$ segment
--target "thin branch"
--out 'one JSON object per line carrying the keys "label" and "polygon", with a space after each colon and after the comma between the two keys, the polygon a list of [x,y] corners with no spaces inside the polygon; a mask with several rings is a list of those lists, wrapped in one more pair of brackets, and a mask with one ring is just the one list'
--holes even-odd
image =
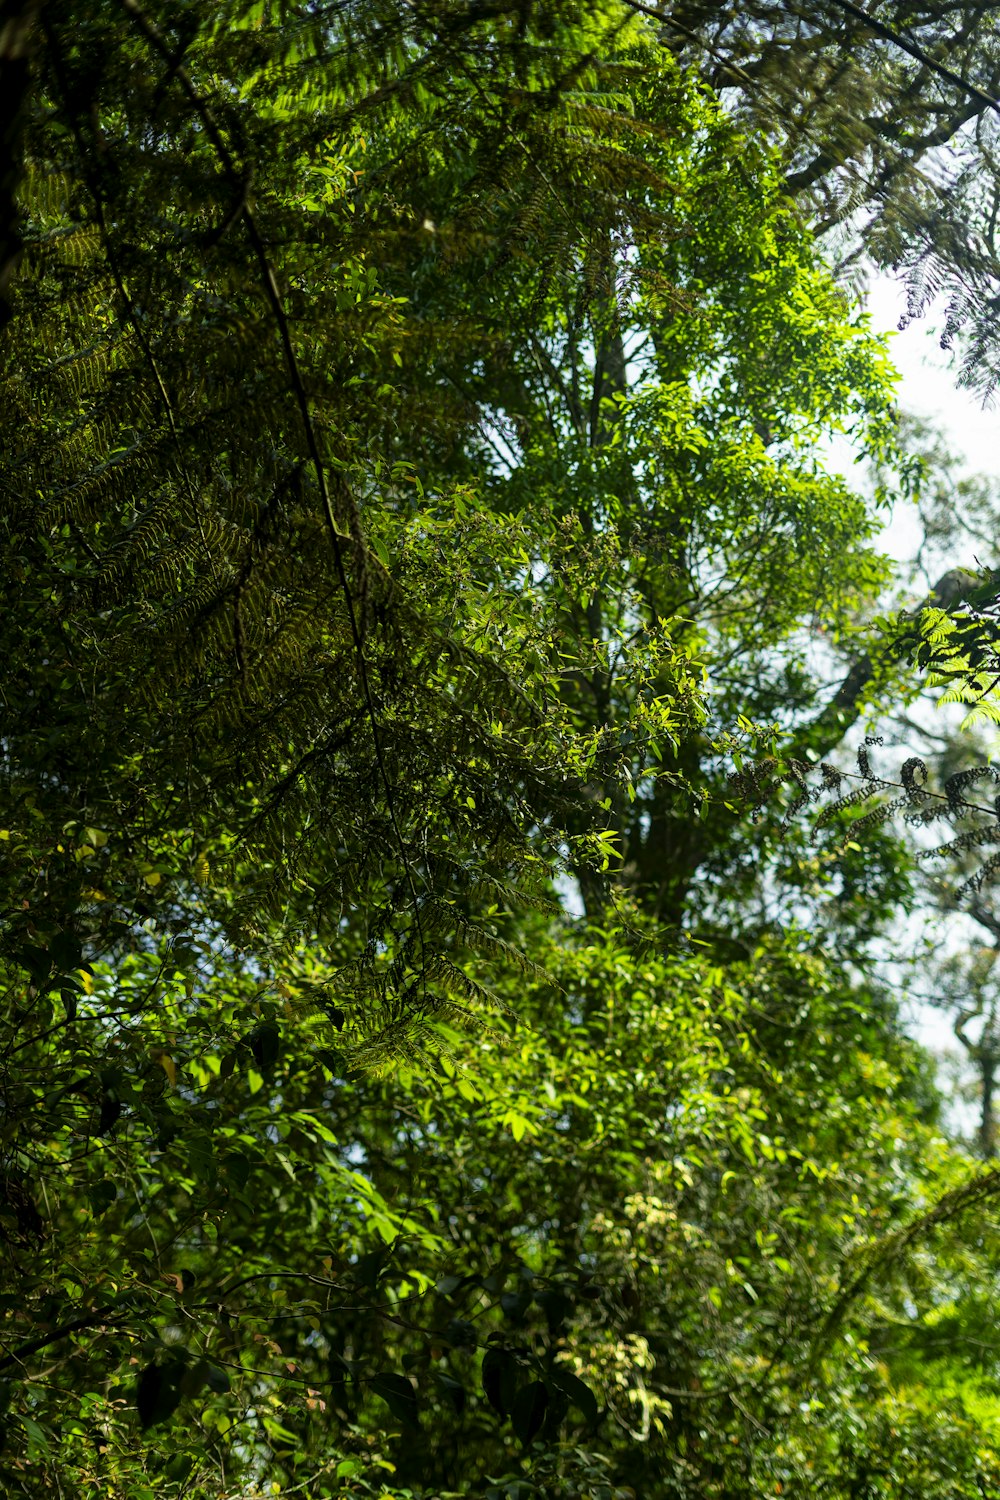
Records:
{"label": "thin branch", "polygon": [[345,599],[351,635],[380,778],[385,793],[387,810],[411,898],[421,953],[425,945],[419,903],[411,864],[396,812],[394,791],[385,759],[364,644],[363,624],[346,569],[342,542],[353,539],[364,561],[364,544],[357,526],[355,535],[344,534],[337,525],[327,475],[280,291],[255,217],[245,195],[246,172],[240,170],[229,149],[211,109],[157,25],[147,17],[136,0],[121,0],[122,6],[163,59],[198,116],[234,193],[239,195],[239,214],[258,265],[261,281],[277,327],[289,379],[301,419],[310,461],[315,474],[339,583]]}
{"label": "thin branch", "polygon": [[943,1195],[935,1205],[902,1229],[885,1235],[870,1246],[862,1269],[849,1281],[825,1319],[814,1341],[810,1362],[810,1371],[814,1374],[820,1359],[839,1330],[852,1303],[864,1293],[876,1272],[885,1269],[902,1256],[909,1247],[933,1229],[954,1220],[971,1207],[977,1206],[1000,1194],[1000,1168],[994,1168]]}
{"label": "thin branch", "polygon": [[125,1314],[111,1320],[105,1316],[114,1310],[114,1304],[108,1304],[75,1319],[48,1333],[26,1341],[0,1359],[0,1371],[21,1364],[24,1358],[43,1349],[77,1331],[99,1325],[105,1327],[116,1326],[129,1320]]}
{"label": "thin branch", "polygon": [[872,16],[851,0],[829,0],[835,5],[861,22],[875,34],[896,46],[927,68],[954,86],[981,105],[1000,114],[1000,102],[964,79],[944,64],[938,62],[915,43],[881,21]]}

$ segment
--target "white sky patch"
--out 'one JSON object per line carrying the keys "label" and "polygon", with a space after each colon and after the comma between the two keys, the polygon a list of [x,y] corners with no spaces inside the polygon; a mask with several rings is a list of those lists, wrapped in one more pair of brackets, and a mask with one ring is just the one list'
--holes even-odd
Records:
{"label": "white sky patch", "polygon": [[[913,320],[900,332],[897,326],[906,313],[906,297],[902,284],[886,276],[873,277],[866,303],[874,331],[890,333],[890,356],[900,374],[899,403],[904,410],[934,423],[943,431],[949,445],[968,472],[1000,475],[1000,410],[995,403],[984,409],[979,397],[959,386],[948,352],[939,346],[944,319],[943,308],[932,306],[923,317]],[[913,556],[920,538],[916,520],[910,506],[896,506],[880,542],[886,551],[903,561]]]}
{"label": "white sky patch", "polygon": [[[1000,397],[985,409],[978,396],[959,386],[949,354],[940,347],[940,335],[945,322],[943,306],[931,306],[921,318],[913,320],[900,332],[899,324],[906,314],[906,296],[903,284],[888,276],[873,275],[865,302],[873,332],[889,334],[889,354],[899,373],[898,398],[901,409],[936,424],[967,472],[996,475],[1000,481]],[[921,535],[913,508],[904,501],[894,507],[877,544],[897,560],[908,561],[915,555]],[[864,483],[855,464],[855,450],[845,438],[837,438],[827,446],[829,466],[856,487]]]}

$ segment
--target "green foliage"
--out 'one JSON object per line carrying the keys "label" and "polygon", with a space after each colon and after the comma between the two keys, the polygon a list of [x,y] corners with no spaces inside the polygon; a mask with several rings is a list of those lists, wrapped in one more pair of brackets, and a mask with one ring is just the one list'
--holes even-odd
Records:
{"label": "green foliage", "polygon": [[[122,1027],[149,1058],[142,1081],[112,1075],[125,1039],[87,1016],[108,975],[96,972],[72,1025],[76,1071],[18,1106],[45,1119],[45,1140],[22,1184],[45,1201],[45,1219],[6,1311],[5,1342],[27,1354],[24,1326],[43,1326],[45,1379],[12,1387],[8,1434],[35,1434],[24,1458],[7,1471],[10,1492],[33,1493],[54,1474],[74,1489],[148,1484],[153,1493],[222,1494],[222,1472],[333,1495],[362,1495],[381,1466],[389,1494],[486,1493],[516,1482],[525,1494],[575,1494],[595,1467],[616,1490],[686,1496],[793,1487],[815,1473],[838,1496],[906,1428],[893,1472],[929,1486],[935,1463],[984,1479],[990,1460],[966,1445],[962,1398],[953,1392],[954,1435],[931,1463],[938,1414],[919,1394],[894,1389],[884,1362],[888,1309],[916,1300],[934,1327],[942,1312],[925,1255],[916,1277],[875,1278],[843,1309],[865,1245],[887,1243],[918,1199],[957,1171],[919,1108],[919,1061],[896,1031],[884,996],[850,984],[803,936],[776,937],[739,963],[720,965],[700,948],[672,958],[642,939],[638,917],[630,941],[610,932],[536,934],[532,949],[554,978],[517,986],[518,1017],[475,1044],[442,1034],[448,1052],[381,1085],[339,1066],[328,1019],[309,1004],[330,971],[306,954],[278,997],[265,998],[253,977],[219,971],[196,1005],[177,958],[138,958],[121,978]],[[7,1243],[15,1263],[28,1247],[28,1222]],[[66,1417],[65,1391],[81,1391],[79,1416]],[[85,1174],[75,1158],[89,1118]],[[126,1005],[158,986],[158,1005]]]}
{"label": "green foliage", "polygon": [[[446,961],[431,954],[440,917],[484,883],[518,884],[530,900],[546,867],[601,735],[558,711],[559,647],[545,593],[530,581],[560,544],[545,513],[482,516],[466,485],[425,490],[414,466],[395,457],[393,434],[419,421],[396,377],[400,347],[421,331],[401,299],[383,294],[376,266],[405,221],[387,189],[371,209],[356,197],[366,141],[355,123],[339,141],[316,133],[317,100],[308,86],[272,101],[250,121],[217,84],[211,108],[237,111],[219,130],[240,141],[254,167],[254,207],[226,204],[228,143],[217,148],[202,107],[179,88],[165,116],[156,105],[165,66],[142,29],[96,14],[90,26],[50,34],[48,83],[60,129],[41,98],[26,187],[28,256],[6,390],[12,502],[4,521],[14,583],[9,656],[48,669],[12,683],[7,761],[12,847],[45,876],[7,915],[9,951],[72,920],[79,938],[112,943],[155,888],[260,954],[305,930],[326,941],[352,910],[366,913],[357,948],[373,1041],[452,1003],[428,982]],[[665,640],[655,658],[661,678],[643,709],[667,734],[695,713],[696,680],[685,656]],[[190,40],[184,77],[237,67],[239,41],[221,29]],[[431,106],[382,121],[386,132],[422,133]],[[581,826],[574,845],[579,859],[607,857]],[[153,111],[158,134],[137,156],[138,122]],[[253,248],[261,241],[269,258],[263,287]],[[462,931],[491,946],[491,934],[469,922]],[[261,290],[281,285],[269,317]],[[79,830],[94,826],[102,839],[92,847]],[[101,117],[100,152],[89,137]]]}
{"label": "green foliage", "polygon": [[[885,830],[861,869],[787,838],[753,827],[725,779],[735,740],[830,734],[813,671],[815,639],[848,650],[886,575],[872,506],[823,466],[825,440],[843,432],[888,475],[897,459],[886,351],[844,301],[784,193],[778,156],[734,122],[648,25],[617,4],[311,6],[95,4],[82,17],[56,0],[43,10],[24,134],[23,257],[4,345],[3,689],[0,926],[0,1222],[4,1493],[236,1500],[250,1495],[672,1497],[859,1493],[978,1494],[996,1478],[970,1416],[988,1409],[987,1379],[921,1359],[921,1332],[949,1309],[969,1318],[971,1275],[948,1235],[993,1189],[936,1135],[934,1092],[872,970],[867,946],[906,883],[899,852]],[[913,1342],[884,1336],[905,1315]]]}
{"label": "green foliage", "polygon": [[678,54],[725,90],[739,119],[775,142],[781,151],[788,188],[830,240],[852,273],[864,277],[866,262],[905,279],[909,305],[903,322],[941,308],[943,347],[955,350],[962,380],[985,397],[995,390],[998,374],[995,328],[997,285],[997,37],[989,0],[907,0],[906,4],[853,3],[849,0],[750,0],[742,6],[720,6],[712,0],[685,0],[664,8],[664,25]]}

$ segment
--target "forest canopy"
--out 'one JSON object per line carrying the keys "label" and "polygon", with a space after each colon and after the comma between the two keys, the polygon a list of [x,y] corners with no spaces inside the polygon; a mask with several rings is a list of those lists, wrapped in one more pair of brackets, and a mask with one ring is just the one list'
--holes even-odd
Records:
{"label": "forest canopy", "polygon": [[[947,317],[968,351],[987,338],[987,241],[948,239],[916,179],[947,139],[932,15],[868,25],[858,8],[427,1],[343,3],[0,3],[3,673],[0,679],[0,1477],[5,1495],[227,1500],[278,1494],[392,1499],[981,1497],[1000,1485],[993,1081],[1000,1054],[991,891],[995,771],[981,737],[997,685],[990,487],[959,478],[935,437],[899,416],[890,349],[862,312],[853,276],[864,255],[945,274],[969,294]],[[941,925],[965,909],[981,936],[967,962],[951,939],[935,993],[978,1073],[980,1129],[962,1133],[907,1019],[912,976],[886,959],[906,918],[933,905]],[[914,502],[946,571],[913,600],[879,538],[891,503]],[[930,694],[965,702],[967,721],[914,747]],[[991,182],[986,124],[962,180],[981,209]],[[862,99],[860,58],[890,48]]]}

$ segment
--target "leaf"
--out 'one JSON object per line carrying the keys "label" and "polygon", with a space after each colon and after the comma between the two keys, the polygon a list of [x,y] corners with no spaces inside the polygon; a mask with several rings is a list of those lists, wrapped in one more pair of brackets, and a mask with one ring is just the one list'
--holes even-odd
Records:
{"label": "leaf", "polygon": [[92,1213],[99,1218],[115,1201],[117,1194],[116,1183],[108,1178],[95,1184],[88,1189],[88,1198]]}
{"label": "leaf", "polygon": [[169,1053],[162,1049],[156,1048],[151,1055],[154,1061],[160,1065],[172,1087],[176,1087],[177,1075],[176,1063]]}
{"label": "leaf", "polygon": [[377,1374],[370,1382],[370,1388],[386,1402],[393,1416],[406,1425],[411,1427],[419,1425],[419,1412],[415,1388],[407,1377],[393,1372]]}
{"label": "leaf", "polygon": [[72,972],[79,967],[82,955],[82,948],[79,939],[73,932],[65,930],[55,933],[49,943],[49,954],[54,965],[62,973]]}
{"label": "leaf", "polygon": [[474,1347],[476,1340],[476,1329],[474,1324],[466,1318],[457,1317],[449,1320],[444,1332],[444,1337],[449,1344],[455,1347]]}
{"label": "leaf", "polygon": [[357,1282],[372,1292],[376,1289],[379,1279],[390,1258],[390,1254],[387,1246],[366,1253],[359,1257],[353,1269],[353,1273]]}
{"label": "leaf", "polygon": [[328,1070],[334,1078],[343,1078],[346,1072],[346,1066],[342,1055],[334,1048],[319,1048],[314,1053],[315,1060]]}
{"label": "leaf", "polygon": [[549,1393],[543,1381],[534,1381],[520,1390],[515,1397],[511,1414],[511,1422],[516,1435],[524,1447],[528,1447],[539,1432],[544,1422],[549,1403]]}
{"label": "leaf", "polygon": [[593,1391],[573,1373],[562,1367],[556,1367],[552,1372],[551,1378],[554,1385],[567,1396],[572,1403],[579,1410],[590,1427],[596,1427],[599,1417],[599,1409],[597,1399]]}
{"label": "leaf", "polygon": [[573,1306],[572,1299],[560,1287],[552,1287],[536,1294],[536,1301],[543,1311],[545,1315],[550,1335],[555,1335],[562,1331]]}
{"label": "leaf", "polygon": [[502,1418],[511,1411],[516,1393],[518,1366],[510,1352],[502,1347],[493,1346],[486,1351],[482,1361],[481,1378],[483,1390],[489,1402]]}
{"label": "leaf", "polygon": [[181,1386],[185,1395],[194,1395],[204,1386],[213,1392],[219,1394],[229,1392],[231,1383],[228,1373],[221,1367],[204,1357],[196,1361],[186,1373]]}
{"label": "leaf", "polygon": [[515,1110],[510,1109],[505,1112],[501,1124],[509,1127],[515,1142],[520,1143],[528,1132],[535,1133],[535,1128],[527,1117]]}
{"label": "leaf", "polygon": [[530,1291],[522,1291],[514,1293],[504,1293],[500,1299],[502,1313],[516,1325],[522,1323],[532,1300],[532,1295]]}
{"label": "leaf", "polygon": [[353,1378],[352,1364],[336,1351],[330,1351],[327,1364],[330,1387],[331,1403],[334,1409],[346,1416],[352,1409],[347,1393],[347,1380]]}
{"label": "leaf", "polygon": [[238,1189],[242,1189],[246,1184],[251,1170],[251,1163],[245,1155],[239,1152],[230,1152],[223,1158],[222,1169],[228,1181]]}
{"label": "leaf", "polygon": [[141,1427],[144,1431],[167,1420],[177,1408],[182,1396],[181,1384],[185,1371],[183,1362],[175,1359],[162,1364],[151,1363],[141,1372],[136,1383],[136,1407]]}
{"label": "leaf", "polygon": [[198,1134],[187,1143],[186,1157],[190,1170],[199,1181],[207,1185],[213,1185],[217,1178],[218,1167],[213,1140],[208,1134]]}
{"label": "leaf", "polygon": [[435,1377],[445,1396],[456,1413],[460,1414],[465,1410],[466,1402],[466,1390],[460,1381],[442,1371],[439,1370],[435,1372]]}
{"label": "leaf", "polygon": [[18,1417],[25,1430],[29,1439],[28,1449],[30,1457],[30,1461],[37,1462],[39,1458],[45,1458],[51,1451],[50,1434],[39,1424],[21,1412]]}
{"label": "leaf", "polygon": [[40,986],[49,975],[52,968],[52,961],[47,950],[32,944],[24,944],[16,955],[18,961],[28,972],[32,981],[36,986]]}
{"label": "leaf", "polygon": [[102,1136],[109,1134],[119,1119],[123,1111],[123,1104],[112,1091],[107,1091],[102,1094],[98,1124],[98,1134]]}
{"label": "leaf", "polygon": [[569,1400],[565,1393],[555,1384],[551,1380],[547,1382],[549,1393],[549,1403],[542,1431],[542,1438],[547,1442],[558,1442],[559,1430],[569,1411]]}
{"label": "leaf", "polygon": [[261,1022],[248,1036],[248,1045],[259,1068],[266,1070],[273,1066],[277,1060],[280,1050],[280,1033],[278,1028],[273,1022]]}

